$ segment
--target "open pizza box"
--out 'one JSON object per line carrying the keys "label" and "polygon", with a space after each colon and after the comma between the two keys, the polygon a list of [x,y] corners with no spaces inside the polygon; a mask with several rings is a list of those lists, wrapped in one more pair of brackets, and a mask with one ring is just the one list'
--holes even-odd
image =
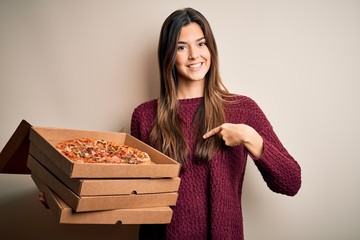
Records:
{"label": "open pizza box", "polygon": [[[45,166],[50,169],[50,163],[54,165],[61,170],[70,178],[155,178],[178,177],[180,169],[180,164],[172,159],[139,140],[128,134],[115,132],[105,132],[80,130],[52,128],[36,127],[30,128],[29,138],[31,143],[47,157],[38,160]],[[90,164],[84,163],[72,162],[55,148],[56,144],[64,140],[73,139],[76,138],[92,138],[115,142],[127,145],[138,149],[147,153],[150,157],[153,164],[117,164],[95,163]],[[30,155],[35,154],[32,147],[29,149]]]}
{"label": "open pizza box", "polygon": [[[25,120],[22,120],[17,128],[5,146],[0,153],[0,173],[29,174],[30,170],[27,167],[27,159],[29,152],[32,153],[32,149],[29,150],[30,142],[46,156],[46,161],[42,162],[47,168],[50,162],[64,172],[67,177],[74,178],[167,178],[178,177],[180,169],[180,164],[155,149],[126,133],[93,131],[43,127],[37,127],[33,126]],[[58,151],[54,146],[60,141],[72,138],[80,138],[82,137],[90,137],[122,143],[139,149],[146,152],[150,155],[151,159],[154,164],[146,165],[125,165],[103,164],[91,164],[73,163]]]}
{"label": "open pizza box", "polygon": [[39,190],[45,194],[48,205],[51,210],[59,222],[63,224],[114,224],[118,223],[125,224],[165,224],[170,223],[172,216],[172,209],[169,207],[142,208],[138,209],[119,209],[103,211],[99,211],[83,212],[77,213],[59,197],[45,184],[34,176],[32,177]]}
{"label": "open pizza box", "polygon": [[[172,206],[176,205],[177,195],[178,197],[177,189],[171,192],[158,193],[151,193],[139,194],[135,192],[124,192],[123,194],[111,195],[79,196],[66,186],[31,156],[29,154],[28,167],[31,171],[31,176],[43,182],[76,212],[95,211],[117,209],[123,209],[155,207]],[[120,185],[124,185],[121,180],[117,180]],[[116,182],[111,185],[116,187]],[[133,185],[130,181],[129,185]],[[135,180],[129,180],[134,182]],[[105,181],[99,181],[102,183]],[[159,186],[161,186],[160,182]]]}

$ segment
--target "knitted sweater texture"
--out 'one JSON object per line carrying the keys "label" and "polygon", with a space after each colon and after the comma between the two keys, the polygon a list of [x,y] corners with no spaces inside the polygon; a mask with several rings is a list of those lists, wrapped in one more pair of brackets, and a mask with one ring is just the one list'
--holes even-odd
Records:
{"label": "knitted sweater texture", "polygon": [[[210,164],[200,164],[195,162],[192,154],[194,150],[197,136],[192,125],[194,114],[204,98],[180,99],[179,116],[184,134],[189,147],[189,155],[187,160],[182,166],[180,174],[181,181],[177,203],[173,210],[173,216],[170,224],[164,225],[142,225],[140,232],[140,239],[184,239],[188,240],[215,239],[244,239],[241,201],[243,184],[248,152],[244,146],[226,147],[216,153]],[[283,146],[263,112],[253,100],[245,96],[234,95],[231,102],[225,104],[226,122],[231,123],[244,123],[254,128],[262,137],[264,141],[264,149],[261,157],[254,159],[255,164],[261,173],[268,187],[274,192],[292,196],[297,193],[301,185],[301,170],[299,165]],[[139,105],[133,112],[131,123],[131,134],[141,140],[149,144],[148,139],[156,114],[157,100],[152,100]]]}

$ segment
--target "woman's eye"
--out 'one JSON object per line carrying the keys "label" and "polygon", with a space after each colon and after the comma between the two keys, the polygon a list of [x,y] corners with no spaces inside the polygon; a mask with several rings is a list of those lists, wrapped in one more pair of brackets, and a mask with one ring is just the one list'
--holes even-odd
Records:
{"label": "woman's eye", "polygon": [[178,48],[176,49],[181,50],[185,50],[186,48],[186,46],[180,46],[182,45],[178,46]]}
{"label": "woman's eye", "polygon": [[201,42],[200,41],[199,46],[206,46],[206,42]]}

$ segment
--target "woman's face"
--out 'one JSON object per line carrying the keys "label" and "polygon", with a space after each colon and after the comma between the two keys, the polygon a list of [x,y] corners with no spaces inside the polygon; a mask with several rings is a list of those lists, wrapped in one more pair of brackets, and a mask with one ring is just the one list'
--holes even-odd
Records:
{"label": "woman's face", "polygon": [[182,28],[180,34],[178,41],[177,49],[175,66],[178,72],[178,77],[179,81],[197,81],[204,80],[205,76],[209,69],[211,64],[211,55],[209,50],[206,44],[206,40],[204,36],[203,32],[200,26],[196,23],[190,23]]}

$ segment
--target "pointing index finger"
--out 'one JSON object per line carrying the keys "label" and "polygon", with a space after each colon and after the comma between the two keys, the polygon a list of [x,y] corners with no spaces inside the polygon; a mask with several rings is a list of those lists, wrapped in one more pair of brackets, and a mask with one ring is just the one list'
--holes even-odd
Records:
{"label": "pointing index finger", "polygon": [[214,128],[209,131],[203,135],[204,140],[205,139],[217,134],[220,133],[221,129],[220,125],[219,127]]}

